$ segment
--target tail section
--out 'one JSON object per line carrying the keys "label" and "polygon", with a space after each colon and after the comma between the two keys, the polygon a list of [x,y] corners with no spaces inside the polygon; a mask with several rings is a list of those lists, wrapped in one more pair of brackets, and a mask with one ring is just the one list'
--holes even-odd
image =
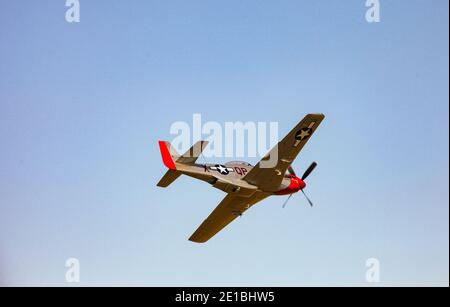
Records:
{"label": "tail section", "polygon": [[179,155],[169,142],[163,141],[159,141],[159,146],[163,163],[169,169],[156,186],[163,187],[167,187],[180,176],[183,172],[177,170],[177,163],[183,170],[182,164],[187,165],[194,164],[202,152],[209,143],[206,141],[200,141],[193,145],[186,153],[181,156]]}

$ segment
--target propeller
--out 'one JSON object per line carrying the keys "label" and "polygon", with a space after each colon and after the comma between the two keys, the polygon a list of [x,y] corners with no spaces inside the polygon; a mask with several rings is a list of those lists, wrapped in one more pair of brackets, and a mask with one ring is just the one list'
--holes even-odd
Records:
{"label": "propeller", "polygon": [[288,171],[290,175],[296,176],[294,169],[293,170],[292,166],[289,166]]}
{"label": "propeller", "polygon": [[[301,178],[302,181],[304,181],[313,171],[317,166],[318,165],[316,162],[312,162],[312,163],[306,170]],[[307,195],[303,189],[301,189],[302,194],[303,194],[311,207],[315,206],[314,205]],[[293,170],[292,166],[289,166],[288,171],[290,175],[295,176],[296,176],[294,169]],[[286,208],[285,207],[292,196],[294,194],[290,194],[289,196],[283,204],[282,208]]]}
{"label": "propeller", "polygon": [[303,180],[305,180],[312,172],[317,166],[317,163],[316,162],[312,162],[312,163],[305,172],[301,178]]}
{"label": "propeller", "polygon": [[282,208],[284,209],[290,199],[291,198],[293,194],[290,194],[289,196],[283,204]]}
{"label": "propeller", "polygon": [[301,190],[303,194],[307,200],[311,207],[313,207],[314,206],[312,202],[308,197],[304,191],[305,190]]}

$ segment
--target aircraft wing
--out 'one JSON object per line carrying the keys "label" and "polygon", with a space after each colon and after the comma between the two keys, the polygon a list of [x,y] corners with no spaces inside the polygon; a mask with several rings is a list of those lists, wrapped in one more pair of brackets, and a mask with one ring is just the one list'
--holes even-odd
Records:
{"label": "aircraft wing", "polygon": [[243,179],[249,183],[256,186],[260,189],[267,192],[274,192],[279,187],[287,169],[292,163],[312,135],[325,117],[323,114],[309,114],[304,117],[304,119],[293,129],[266,155]]}
{"label": "aircraft wing", "polygon": [[228,194],[208,217],[188,240],[199,243],[203,243],[207,241],[224,228],[235,219],[240,216],[253,205],[269,196],[269,194],[259,192],[255,192],[253,196],[249,197],[244,197],[232,194]]}

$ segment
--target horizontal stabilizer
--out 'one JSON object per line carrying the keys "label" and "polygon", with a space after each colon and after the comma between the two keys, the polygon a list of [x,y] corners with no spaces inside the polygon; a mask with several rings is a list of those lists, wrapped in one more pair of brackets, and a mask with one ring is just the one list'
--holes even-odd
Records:
{"label": "horizontal stabilizer", "polygon": [[178,163],[191,164],[195,163],[198,158],[203,151],[209,143],[208,141],[199,141],[193,145],[190,149],[186,151],[183,155],[176,159],[177,164]]}
{"label": "horizontal stabilizer", "polygon": [[159,187],[163,187],[163,188],[167,187],[178,178],[181,174],[180,172],[172,170],[168,170],[158,183],[157,186]]}

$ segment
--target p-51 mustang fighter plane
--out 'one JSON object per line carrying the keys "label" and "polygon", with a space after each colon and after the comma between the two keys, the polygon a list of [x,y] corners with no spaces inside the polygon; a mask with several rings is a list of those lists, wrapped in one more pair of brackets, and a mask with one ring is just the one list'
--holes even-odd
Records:
{"label": "p-51 mustang fighter plane", "polygon": [[[213,187],[218,188],[228,194],[188,240],[203,244],[252,206],[271,195],[290,195],[283,207],[293,194],[303,190],[306,186],[304,181],[318,164],[313,162],[301,178],[297,177],[291,165],[298,154],[325,117],[323,114],[309,114],[299,123],[254,167],[245,162],[230,162],[223,165],[219,164],[199,164],[195,163],[201,153],[207,145],[207,141],[199,141],[181,156],[174,151],[169,142],[159,141],[159,145],[164,165],[169,169],[156,186],[167,187],[182,174],[210,183]],[[312,207],[312,203],[305,194],[306,199]]]}

